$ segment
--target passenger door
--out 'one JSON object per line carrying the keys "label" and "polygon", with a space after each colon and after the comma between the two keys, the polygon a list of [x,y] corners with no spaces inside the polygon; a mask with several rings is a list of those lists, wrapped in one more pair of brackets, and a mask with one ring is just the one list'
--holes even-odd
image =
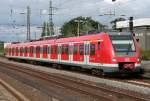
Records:
{"label": "passenger door", "polygon": [[69,61],[69,45],[68,44],[64,44],[60,47],[62,47],[61,58],[61,60],[65,60]]}
{"label": "passenger door", "polygon": [[58,46],[56,45],[51,45],[51,54],[50,58],[53,59],[58,59]]}
{"label": "passenger door", "polygon": [[48,58],[48,47],[49,46],[45,45],[43,47],[43,58],[46,59]]}

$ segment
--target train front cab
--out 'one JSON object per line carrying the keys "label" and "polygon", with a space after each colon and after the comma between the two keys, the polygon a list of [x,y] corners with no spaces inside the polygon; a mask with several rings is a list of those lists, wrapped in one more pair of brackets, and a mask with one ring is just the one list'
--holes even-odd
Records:
{"label": "train front cab", "polygon": [[112,73],[119,74],[130,74],[130,75],[132,74],[139,75],[143,74],[143,69],[141,65],[140,56],[140,47],[139,49],[138,44],[134,38],[131,33],[123,32],[119,33],[115,33],[115,34],[113,33],[109,35],[113,48],[114,55],[113,53],[112,58],[112,63],[113,63],[118,65],[118,69],[114,72]]}

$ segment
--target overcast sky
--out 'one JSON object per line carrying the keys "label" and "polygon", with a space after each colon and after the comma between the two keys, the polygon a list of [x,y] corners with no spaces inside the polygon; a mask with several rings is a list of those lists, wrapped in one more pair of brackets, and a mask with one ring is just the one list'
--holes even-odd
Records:
{"label": "overcast sky", "polygon": [[[150,5],[150,0],[118,0],[114,3],[111,2],[111,0],[52,0],[53,4],[53,7],[57,7],[54,10],[54,14],[55,14],[53,19],[55,26],[62,26],[64,23],[72,18],[79,16],[89,16],[98,21],[104,24],[107,24],[112,20],[120,16],[121,15],[125,15],[124,18],[129,18],[127,17],[132,16],[135,18],[146,18],[150,17],[149,9]],[[10,27],[14,24],[25,25],[26,23],[26,15],[21,15],[22,12],[26,13],[26,7],[30,5],[32,14],[31,19],[31,23],[32,25],[41,26],[44,21],[48,21],[48,16],[49,0],[0,0],[0,27],[1,25],[0,32],[0,40],[9,40],[10,38],[6,36],[5,36],[4,32],[7,33],[11,30],[7,31],[4,26],[6,26],[6,25]],[[114,8],[116,15],[114,16],[97,16],[100,15],[107,14],[111,12],[114,12]],[[12,28],[11,32],[15,32],[15,30],[12,31]]]}

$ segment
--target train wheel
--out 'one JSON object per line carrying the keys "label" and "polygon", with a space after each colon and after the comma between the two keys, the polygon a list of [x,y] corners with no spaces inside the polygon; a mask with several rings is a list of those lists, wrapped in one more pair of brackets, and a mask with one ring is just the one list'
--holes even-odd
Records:
{"label": "train wheel", "polygon": [[57,67],[55,68],[59,69],[63,69],[62,65],[57,65]]}
{"label": "train wheel", "polygon": [[57,68],[57,64],[52,64],[53,69],[54,68]]}
{"label": "train wheel", "polygon": [[100,76],[104,75],[103,70],[99,69],[98,69],[93,68],[91,71],[92,75],[95,75]]}
{"label": "train wheel", "polygon": [[100,76],[104,75],[104,73],[102,69],[98,69],[98,71],[97,75]]}
{"label": "train wheel", "polygon": [[96,75],[97,74],[97,70],[93,68],[91,71],[92,76],[93,75]]}

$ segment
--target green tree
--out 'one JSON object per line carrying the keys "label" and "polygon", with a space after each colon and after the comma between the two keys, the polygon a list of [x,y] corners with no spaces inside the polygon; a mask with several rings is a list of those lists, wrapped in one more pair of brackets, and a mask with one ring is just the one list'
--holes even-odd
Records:
{"label": "green tree", "polygon": [[[72,19],[68,22],[64,23],[64,24],[61,29],[62,36],[65,37],[77,36],[78,34],[78,30],[80,34],[80,35],[84,35],[88,34],[89,31],[94,30],[99,30],[99,31],[103,29],[104,29],[105,26],[98,22],[99,21],[95,21],[90,17],[83,17],[82,16]],[[79,27],[79,31],[78,29]]]}
{"label": "green tree", "polygon": [[116,26],[117,28],[116,23],[120,21],[125,21],[127,19],[123,18],[117,18],[110,22],[112,25],[112,29],[116,30]]}

